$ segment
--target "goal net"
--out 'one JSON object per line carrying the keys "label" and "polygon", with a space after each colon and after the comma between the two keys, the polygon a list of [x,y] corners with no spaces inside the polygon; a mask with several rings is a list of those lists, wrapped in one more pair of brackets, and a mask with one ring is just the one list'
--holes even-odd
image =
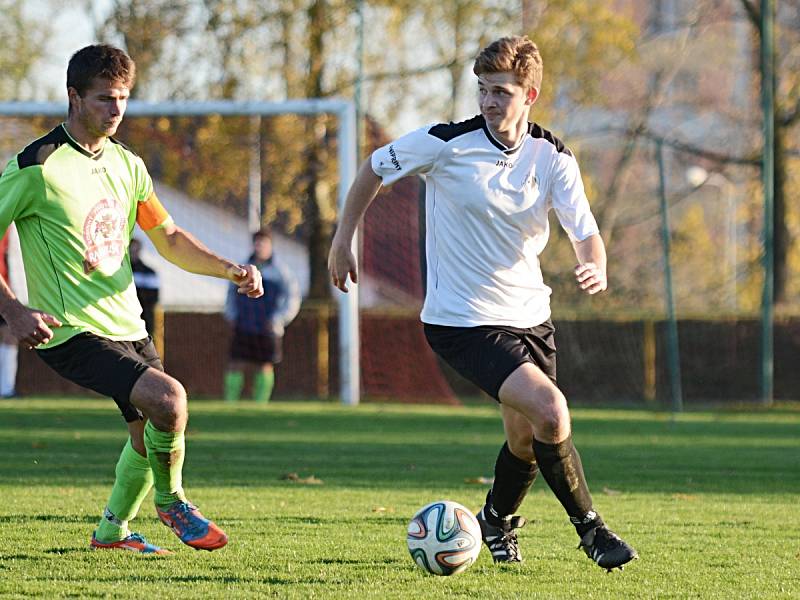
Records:
{"label": "goal net", "polygon": [[[116,137],[143,158],[154,181],[157,193],[174,220],[216,253],[243,263],[252,252],[251,233],[263,225],[272,226],[274,254],[297,278],[304,300],[300,315],[286,331],[283,362],[277,366],[276,396],[340,398],[343,403],[356,404],[363,398],[411,401],[454,401],[454,397],[423,340],[418,320],[407,317],[421,302],[418,247],[404,247],[394,254],[405,262],[407,249],[415,251],[414,266],[399,278],[400,267],[387,261],[379,266],[375,259],[392,257],[400,231],[406,244],[416,244],[416,230],[405,226],[381,230],[380,240],[369,232],[363,240],[379,249],[365,252],[362,283],[346,295],[330,288],[325,274],[318,271],[327,253],[327,241],[356,169],[355,113],[351,102],[331,99],[271,103],[210,102],[146,103],[132,101]],[[142,260],[156,271],[159,285],[159,308],[152,332],[167,367],[194,396],[220,397],[231,332],[221,315],[229,285],[224,281],[190,274],[162,259],[138,227],[133,235],[142,241]],[[24,144],[46,133],[64,119],[66,108],[62,103],[0,103],[0,158],[4,165]],[[20,393],[78,392],[23,354],[19,373]],[[18,245],[10,252],[11,272],[21,298],[26,296]],[[393,206],[395,225],[401,216],[416,227],[416,204],[402,199]],[[315,277],[325,279],[320,299],[310,299]],[[321,234],[324,243],[315,245]]]}

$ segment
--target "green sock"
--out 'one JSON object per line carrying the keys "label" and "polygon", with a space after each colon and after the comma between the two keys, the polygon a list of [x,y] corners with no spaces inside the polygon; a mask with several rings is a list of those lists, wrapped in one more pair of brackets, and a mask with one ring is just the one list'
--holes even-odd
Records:
{"label": "green sock", "polygon": [[130,534],[127,525],[128,521],[134,518],[153,483],[153,476],[149,461],[134,450],[129,437],[121,453],[115,469],[116,477],[103,517],[100,522],[95,533],[97,540],[106,543],[122,540]]}
{"label": "green sock", "polygon": [[185,452],[185,441],[183,432],[164,432],[156,429],[149,420],[144,428],[144,439],[148,454],[148,458],[153,474],[155,493],[155,503],[157,507],[165,509],[177,501],[185,501],[182,485],[182,470]]}
{"label": "green sock", "polygon": [[228,402],[235,402],[239,400],[244,384],[244,373],[241,371],[227,371],[224,376],[224,399]]}
{"label": "green sock", "polygon": [[254,377],[253,386],[253,393],[255,401],[261,403],[265,403],[269,402],[274,386],[274,372],[265,373],[263,372],[257,372]]}

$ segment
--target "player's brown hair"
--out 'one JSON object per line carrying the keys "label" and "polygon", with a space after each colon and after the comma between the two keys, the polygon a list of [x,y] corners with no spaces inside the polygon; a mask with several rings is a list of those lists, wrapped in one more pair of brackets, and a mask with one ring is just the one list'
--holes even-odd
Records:
{"label": "player's brown hair", "polygon": [[476,59],[473,68],[473,73],[478,76],[484,73],[513,72],[519,85],[523,86],[527,90],[532,88],[541,89],[543,69],[543,62],[540,54],[537,45],[526,36],[510,36],[498,39],[487,46],[482,50]]}
{"label": "player's brown hair", "polygon": [[128,88],[132,89],[136,76],[136,69],[134,61],[122,50],[113,46],[105,44],[97,44],[84,47],[75,53],[70,59],[67,70],[67,88],[74,88],[82,98],[94,79],[99,78],[122,83]]}

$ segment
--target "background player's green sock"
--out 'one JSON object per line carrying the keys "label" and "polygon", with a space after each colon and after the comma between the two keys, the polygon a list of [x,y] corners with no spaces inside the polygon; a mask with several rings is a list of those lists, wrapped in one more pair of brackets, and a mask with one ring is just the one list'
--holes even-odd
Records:
{"label": "background player's green sock", "polygon": [[137,514],[142,502],[153,484],[153,475],[148,459],[135,451],[129,438],[120,455],[116,468],[116,478],[103,517],[100,522],[95,533],[96,539],[101,542],[108,543],[121,540],[129,535],[127,524]]}
{"label": "background player's green sock", "polygon": [[156,429],[149,420],[144,428],[144,440],[148,453],[148,460],[153,473],[155,493],[155,505],[164,510],[177,501],[185,501],[182,485],[182,470],[185,452],[185,441],[183,432],[164,432]]}
{"label": "background player's green sock", "polygon": [[239,400],[243,388],[244,380],[244,373],[241,371],[227,371],[224,376],[224,399],[228,402],[235,402]]}
{"label": "background player's green sock", "polygon": [[267,373],[257,372],[254,377],[253,386],[253,393],[255,401],[261,403],[266,403],[270,400],[274,386],[274,372]]}

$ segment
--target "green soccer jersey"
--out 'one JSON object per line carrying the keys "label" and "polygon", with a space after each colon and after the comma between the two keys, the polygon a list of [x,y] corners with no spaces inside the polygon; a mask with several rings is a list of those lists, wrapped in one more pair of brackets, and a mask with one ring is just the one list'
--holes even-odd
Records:
{"label": "green soccer jersey", "polygon": [[92,154],[72,139],[63,124],[29,145],[11,160],[0,178],[0,234],[4,233],[12,222],[16,223],[24,262],[30,307],[53,314],[64,326],[54,329],[54,338],[40,349],[55,346],[82,332],[90,332],[112,340],[140,340],[147,335],[135,289],[128,251],[139,203],[147,201],[153,192],[152,181],[141,158],[111,138],[98,153]]}

